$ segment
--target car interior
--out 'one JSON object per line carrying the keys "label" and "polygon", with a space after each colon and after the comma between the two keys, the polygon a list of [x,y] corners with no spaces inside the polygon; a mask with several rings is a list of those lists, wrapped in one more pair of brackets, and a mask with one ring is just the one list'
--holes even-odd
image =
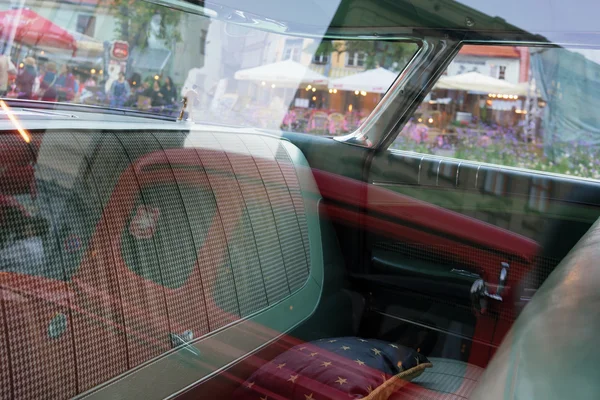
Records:
{"label": "car interior", "polygon": [[[352,0],[339,3],[324,35],[371,32],[384,36],[393,28],[419,43],[420,49],[371,115],[354,134],[334,138],[291,132],[147,118],[99,110],[26,104],[14,99],[7,114],[27,109],[17,124],[10,117],[0,118],[0,240],[1,250],[0,398],[220,398],[252,399],[317,398],[422,399],[510,398],[596,398],[600,393],[594,363],[599,350],[591,344],[600,325],[597,260],[600,185],[599,181],[388,148],[463,45],[492,43],[555,47],[555,42],[481,13],[466,15],[437,12],[451,2],[397,2]],[[374,348],[404,346],[416,360],[417,376],[396,380],[391,373],[376,374],[378,389],[355,386],[342,393],[346,380],[325,383],[305,376],[291,393],[281,388],[294,376],[290,360],[302,364],[301,349],[337,340]],[[251,6],[257,20],[281,21],[297,33],[310,34],[311,26],[294,23],[311,18],[298,3],[286,10],[269,1]],[[363,365],[343,350],[314,350],[319,362],[339,364],[340,371],[361,376]],[[17,238],[41,240],[44,258],[29,250],[6,244]],[[212,6],[220,11],[250,7],[238,2],[221,0]],[[204,2],[181,3],[185,10],[200,10]],[[267,374],[261,385],[253,383],[258,370]]]}

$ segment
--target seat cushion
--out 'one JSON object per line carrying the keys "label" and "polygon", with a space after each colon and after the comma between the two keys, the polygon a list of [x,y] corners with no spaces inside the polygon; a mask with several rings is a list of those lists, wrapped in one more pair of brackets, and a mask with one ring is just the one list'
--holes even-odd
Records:
{"label": "seat cushion", "polygon": [[345,398],[386,399],[399,387],[423,373],[431,364],[425,356],[412,349],[396,344],[374,339],[367,340],[355,337],[324,339],[295,346],[264,365],[251,375],[240,387],[233,396],[237,400],[245,400],[261,398],[282,398],[289,399],[326,398],[330,399]]}
{"label": "seat cushion", "polygon": [[483,368],[460,361],[442,358],[436,358],[429,358],[434,367],[425,370],[420,376],[416,378],[409,384],[399,390],[390,397],[390,400],[409,399],[438,399],[451,400],[468,399],[473,391],[478,381],[484,370]]}

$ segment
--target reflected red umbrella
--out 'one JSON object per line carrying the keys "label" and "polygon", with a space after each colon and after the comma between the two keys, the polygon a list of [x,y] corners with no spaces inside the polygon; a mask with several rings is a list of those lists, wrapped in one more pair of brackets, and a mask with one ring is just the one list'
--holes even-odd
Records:
{"label": "reflected red umbrella", "polygon": [[0,36],[3,40],[7,40],[14,30],[14,41],[23,45],[35,47],[39,46],[69,49],[75,52],[77,48],[75,39],[69,32],[33,11],[28,9],[23,9],[19,10],[10,10],[0,12]]}

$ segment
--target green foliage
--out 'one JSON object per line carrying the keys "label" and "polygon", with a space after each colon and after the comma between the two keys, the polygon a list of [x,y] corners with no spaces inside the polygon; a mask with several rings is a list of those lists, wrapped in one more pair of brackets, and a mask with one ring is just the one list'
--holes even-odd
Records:
{"label": "green foliage", "polygon": [[118,22],[116,26],[116,39],[127,41],[131,47],[139,47],[144,48],[148,43],[148,39],[150,35],[151,21],[155,15],[160,15],[160,23],[158,32],[156,32],[156,37],[163,40],[168,43],[174,41],[179,42],[182,38],[178,28],[182,13],[172,9],[145,1],[135,0],[113,0],[112,7]]}
{"label": "green foliage", "polygon": [[310,46],[305,49],[307,51],[311,52],[314,50],[315,55],[328,55],[338,51],[337,48],[337,44],[334,44],[333,41],[329,40],[322,40],[318,45],[316,49],[314,49],[314,46]]}

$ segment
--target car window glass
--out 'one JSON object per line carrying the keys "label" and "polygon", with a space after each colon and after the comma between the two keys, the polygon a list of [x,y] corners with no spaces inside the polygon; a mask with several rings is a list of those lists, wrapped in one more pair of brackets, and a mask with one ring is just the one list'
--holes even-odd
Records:
{"label": "car window glass", "polygon": [[540,171],[552,172],[586,178],[600,179],[600,143],[598,139],[598,114],[594,105],[597,99],[600,71],[600,54],[599,50],[579,49],[486,45],[465,45],[447,68],[393,143],[391,148]]}
{"label": "car window glass", "polygon": [[[127,267],[140,276],[163,286],[174,289],[184,285],[197,263],[197,255],[202,246],[210,224],[215,214],[215,205],[211,194],[206,191],[190,185],[162,184],[155,184],[142,188],[122,235],[122,255]],[[195,207],[200,213],[186,213],[188,207]],[[165,199],[171,199],[170,203],[165,205]],[[194,236],[190,236],[190,229],[194,230]],[[180,200],[185,195],[186,203]]]}
{"label": "car window glass", "polygon": [[[107,2],[99,8],[62,3],[49,7],[37,5],[28,0],[21,7],[0,8],[0,19],[7,21],[3,34],[6,38],[6,48],[1,57],[0,63],[7,65],[8,80],[0,85],[0,96],[7,99],[66,103],[98,106],[114,110],[119,109],[173,119],[181,117],[199,122],[266,128],[330,136],[342,135],[355,131],[375,107],[418,49],[416,42],[390,39],[327,40],[322,37],[298,37],[237,24],[235,18],[228,22],[144,1],[129,3],[122,1]],[[43,28],[52,31],[53,37],[42,34]]]}

